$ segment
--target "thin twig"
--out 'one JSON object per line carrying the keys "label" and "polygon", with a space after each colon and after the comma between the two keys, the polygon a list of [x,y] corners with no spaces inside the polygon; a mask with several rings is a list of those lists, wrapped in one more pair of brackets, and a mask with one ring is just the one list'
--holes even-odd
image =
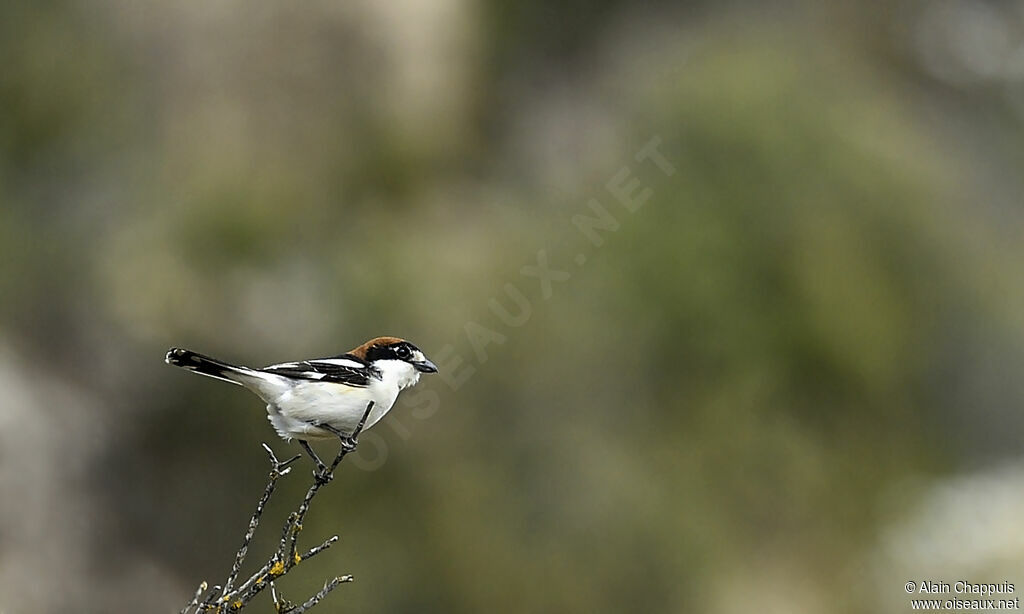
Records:
{"label": "thin twig", "polygon": [[205,599],[201,600],[196,609],[196,612],[202,612],[211,609],[221,587],[219,585],[215,585],[210,590]]}
{"label": "thin twig", "polygon": [[275,607],[275,611],[279,614],[286,614],[292,611],[296,607],[293,603],[284,598],[283,594],[279,595],[276,589],[274,582],[270,582],[270,586],[272,599]]}
{"label": "thin twig", "polygon": [[326,583],[320,591],[300,606],[287,612],[287,614],[301,614],[316,605],[329,593],[340,584],[354,581],[353,575],[345,575],[347,576],[336,577]]}
{"label": "thin twig", "polygon": [[314,479],[297,509],[290,513],[282,529],[278,547],[259,569],[236,587],[236,583],[250,546],[268,503],[276,488],[277,481],[290,472],[290,466],[299,456],[280,462],[268,445],[262,444],[270,459],[271,467],[268,482],[252,516],[228,577],[223,586],[215,586],[210,590],[204,581],[180,614],[200,614],[206,612],[228,613],[240,611],[255,597],[269,586],[276,610],[280,614],[301,614],[317,604],[339,584],[354,581],[351,575],[339,576],[327,582],[323,589],[300,606],[294,606],[277,593],[274,581],[281,578],[301,563],[321,553],[338,541],[337,534],[300,555],[298,551],[298,534],[302,531],[303,522],[313,500],[322,487],[333,481],[334,472],[346,455],[355,449],[358,436],[362,431],[374,404],[371,400],[352,434],[348,436],[338,433],[341,444],[338,454],[328,467],[319,467],[314,473]]}
{"label": "thin twig", "polygon": [[239,574],[248,550],[249,545],[259,525],[265,507],[276,488],[277,480],[290,472],[289,465],[301,456],[297,455],[285,461],[279,461],[273,451],[267,444],[263,443],[263,447],[269,456],[272,466],[267,484],[263,493],[252,516],[241,547],[238,551],[230,574],[223,588],[222,597],[229,594]]}
{"label": "thin twig", "polygon": [[180,614],[187,614],[189,610],[197,606],[199,602],[200,596],[207,590],[208,586],[207,581],[201,582],[196,591],[192,600],[181,610]]}
{"label": "thin twig", "polygon": [[321,544],[311,549],[300,556],[302,560],[307,560],[313,557],[327,549],[340,539],[335,535],[325,541]]}
{"label": "thin twig", "polygon": [[[297,545],[298,533],[302,530],[303,522],[313,499],[321,488],[333,480],[335,470],[347,454],[355,449],[354,445],[345,445],[350,442],[343,441],[337,455],[327,470],[322,472],[317,472],[314,476],[314,480],[293,517],[289,517],[284,533],[292,535],[286,546],[283,540],[278,554],[283,558],[290,560],[295,558]],[[354,444],[362,431],[370,413],[374,406],[374,401],[369,401],[359,422],[350,437],[350,441]]]}

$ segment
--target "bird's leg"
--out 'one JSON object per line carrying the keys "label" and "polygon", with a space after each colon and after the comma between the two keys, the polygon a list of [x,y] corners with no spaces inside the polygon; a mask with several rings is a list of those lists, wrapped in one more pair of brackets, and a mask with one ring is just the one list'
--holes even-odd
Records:
{"label": "bird's leg", "polygon": [[353,439],[357,438],[362,431],[364,427],[369,415],[375,404],[373,400],[369,401],[365,410],[363,414],[352,435]]}
{"label": "bird's leg", "polygon": [[322,429],[330,432],[333,434],[339,439],[342,449],[347,453],[355,450],[357,443],[356,438],[348,435],[336,428],[330,425],[321,423],[316,425]]}
{"label": "bird's leg", "polygon": [[297,440],[300,445],[310,457],[312,461],[316,464],[318,474],[326,474],[327,470],[326,466],[312,449],[306,440]]}
{"label": "bird's leg", "polygon": [[369,401],[360,420],[350,436],[349,435],[330,425],[321,423],[317,424],[318,427],[328,431],[335,435],[339,440],[341,445],[341,449],[339,453],[338,462],[346,454],[355,450],[358,443],[358,437],[365,425],[369,415],[375,404],[373,401]]}

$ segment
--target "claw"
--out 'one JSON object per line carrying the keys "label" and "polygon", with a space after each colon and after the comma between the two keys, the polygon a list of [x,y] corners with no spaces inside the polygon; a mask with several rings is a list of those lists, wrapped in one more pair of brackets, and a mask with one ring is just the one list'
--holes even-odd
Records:
{"label": "claw", "polygon": [[340,437],[339,439],[341,447],[348,453],[354,452],[358,444],[358,441],[356,437]]}

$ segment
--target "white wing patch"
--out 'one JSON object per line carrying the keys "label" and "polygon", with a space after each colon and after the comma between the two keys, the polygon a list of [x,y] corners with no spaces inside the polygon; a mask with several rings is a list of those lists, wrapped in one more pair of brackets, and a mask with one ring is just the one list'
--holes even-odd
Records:
{"label": "white wing patch", "polygon": [[287,371],[289,377],[295,378],[320,380],[324,378],[327,374],[309,369],[312,365],[307,362],[291,362],[272,365],[264,369],[271,372],[276,371]]}
{"label": "white wing patch", "polygon": [[329,358],[325,359],[318,359],[309,361],[313,363],[321,363],[356,369],[364,369],[365,365],[349,359],[337,358]]}

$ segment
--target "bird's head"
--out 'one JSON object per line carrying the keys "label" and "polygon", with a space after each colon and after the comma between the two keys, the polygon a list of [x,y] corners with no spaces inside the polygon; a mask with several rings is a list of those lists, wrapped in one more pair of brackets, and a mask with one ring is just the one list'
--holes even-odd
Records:
{"label": "bird's head", "polygon": [[424,355],[422,351],[410,342],[396,337],[379,337],[372,339],[352,350],[348,353],[368,362],[375,363],[379,361],[397,361],[409,364],[417,373],[435,373],[438,369],[436,365]]}

